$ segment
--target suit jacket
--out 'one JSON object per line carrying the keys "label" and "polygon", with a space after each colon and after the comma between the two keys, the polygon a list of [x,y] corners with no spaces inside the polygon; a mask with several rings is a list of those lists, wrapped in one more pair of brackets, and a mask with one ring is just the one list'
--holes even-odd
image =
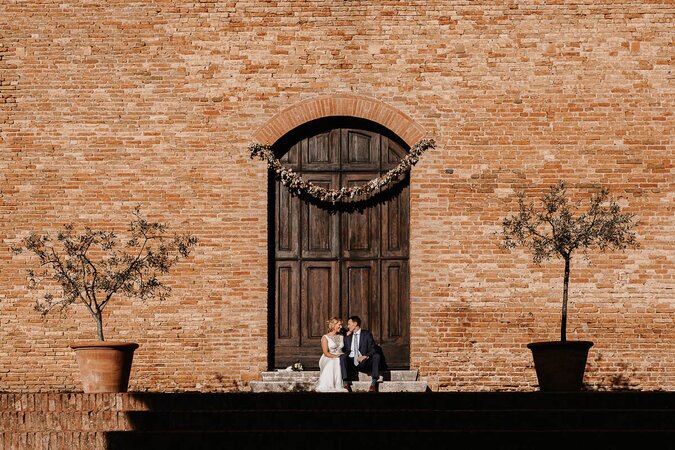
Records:
{"label": "suit jacket", "polygon": [[[363,357],[364,356],[372,357],[377,351],[374,339],[370,331],[361,329],[360,331],[359,344],[359,351]],[[352,340],[354,334],[349,334],[351,335],[345,336],[345,338],[343,350],[348,357],[351,352]]]}

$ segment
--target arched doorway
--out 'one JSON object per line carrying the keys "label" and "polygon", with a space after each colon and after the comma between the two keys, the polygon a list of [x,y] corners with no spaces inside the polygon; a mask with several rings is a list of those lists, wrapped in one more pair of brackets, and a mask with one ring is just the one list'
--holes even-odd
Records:
{"label": "arched doorway", "polygon": [[[269,297],[270,367],[281,368],[300,360],[306,368],[317,368],[320,354],[320,338],[326,331],[325,321],[333,315],[345,319],[351,315],[359,315],[382,348],[390,368],[407,368],[409,364],[409,177],[370,199],[346,205],[321,204],[311,199],[294,197],[270,172],[269,191],[270,292]],[[272,148],[285,165],[315,184],[333,188],[362,184],[396,166],[409,147],[389,130],[370,121],[348,117],[329,117],[306,123],[282,137]]]}

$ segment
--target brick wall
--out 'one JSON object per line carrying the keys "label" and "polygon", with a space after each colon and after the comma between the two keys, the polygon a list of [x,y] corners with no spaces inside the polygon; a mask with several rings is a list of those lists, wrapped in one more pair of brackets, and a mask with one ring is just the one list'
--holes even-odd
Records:
{"label": "brick wall", "polygon": [[507,5],[473,2],[323,0],[319,1],[161,2],[1,2],[0,7],[0,349],[0,391],[77,390],[75,364],[68,342],[94,336],[94,323],[79,309],[44,319],[33,311],[33,293],[26,290],[26,260],[9,255],[10,245],[31,230],[51,231],[67,222],[123,230],[136,203],[154,219],[167,221],[175,231],[192,231],[201,241],[194,257],[177,265],[169,278],[173,296],[162,304],[117,301],[106,316],[108,338],[139,341],[130,390],[230,390],[242,388],[266,368],[267,316],[266,170],[262,162],[248,160],[246,146],[273,117],[288,107],[313,98],[350,95],[375,99],[408,117],[439,143],[413,170],[411,190],[411,362],[436,390],[529,390],[536,382],[526,342],[557,338],[562,268],[557,261],[534,267],[525,251],[501,252],[497,235],[502,217],[514,209],[513,193],[524,188],[534,196],[562,177],[581,195],[596,182],[609,187],[627,210],[640,216],[641,250],[573,260],[569,338],[593,340],[586,382],[595,388],[675,389],[674,205],[673,148],[672,7],[666,2],[516,2]]}

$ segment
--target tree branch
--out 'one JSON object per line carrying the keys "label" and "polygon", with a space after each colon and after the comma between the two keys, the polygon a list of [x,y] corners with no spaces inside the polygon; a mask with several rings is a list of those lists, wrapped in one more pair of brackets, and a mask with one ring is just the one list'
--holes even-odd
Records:
{"label": "tree branch", "polygon": [[47,249],[50,250],[54,259],[53,263],[58,264],[58,269],[57,273],[61,273],[70,283],[72,288],[77,295],[82,301],[82,302],[87,308],[93,317],[97,320],[97,317],[91,306],[85,299],[82,295],[81,291],[75,282],[71,278],[64,267],[60,259],[52,246],[46,246]]}
{"label": "tree branch", "polygon": [[[97,280],[98,272],[96,267],[87,256],[86,253],[90,247],[88,246],[82,253],[82,257],[86,262],[92,269],[93,273],[90,287],[91,293],[91,297],[93,301],[94,305],[96,305],[97,309],[101,309],[98,304],[96,297],[96,284]],[[86,287],[86,280],[84,284]]]}

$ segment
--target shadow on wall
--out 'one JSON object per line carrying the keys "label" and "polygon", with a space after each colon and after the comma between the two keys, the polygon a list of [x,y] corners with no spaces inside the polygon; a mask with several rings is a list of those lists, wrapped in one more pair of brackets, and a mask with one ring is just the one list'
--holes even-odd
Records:
{"label": "shadow on wall", "polygon": [[584,389],[588,391],[643,391],[640,387],[640,383],[626,374],[621,373],[619,374],[612,375],[597,383],[584,383]]}
{"label": "shadow on wall", "polygon": [[[589,391],[642,391],[641,383],[638,377],[635,376],[635,371],[630,368],[628,364],[623,363],[619,363],[617,367],[618,371],[614,374],[607,375],[595,381],[588,382],[584,383],[584,390]],[[602,353],[598,353],[594,358],[588,361],[587,373],[591,374],[604,359]]]}

